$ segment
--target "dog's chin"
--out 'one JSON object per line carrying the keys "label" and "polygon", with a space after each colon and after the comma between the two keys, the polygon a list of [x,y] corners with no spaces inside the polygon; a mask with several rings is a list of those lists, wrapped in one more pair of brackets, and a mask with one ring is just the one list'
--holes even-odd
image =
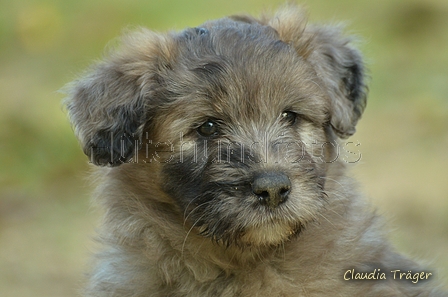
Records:
{"label": "dog's chin", "polygon": [[293,224],[291,223],[271,223],[266,225],[249,227],[240,238],[240,243],[244,246],[277,246],[282,244],[287,241],[289,241],[299,235],[303,229],[304,225],[300,223]]}
{"label": "dog's chin", "polygon": [[254,248],[273,247],[281,245],[297,237],[304,229],[305,225],[301,223],[271,222],[257,225],[249,226],[238,231],[227,230],[222,234],[210,234],[207,229],[199,228],[199,234],[210,239],[216,243],[227,248],[233,246],[243,249],[248,248]]}

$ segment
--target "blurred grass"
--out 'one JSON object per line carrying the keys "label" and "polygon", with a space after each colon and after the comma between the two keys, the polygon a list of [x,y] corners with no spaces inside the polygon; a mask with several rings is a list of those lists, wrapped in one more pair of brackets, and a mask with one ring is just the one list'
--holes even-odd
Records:
{"label": "blurred grass", "polygon": [[[83,179],[88,169],[87,161],[77,144],[60,103],[63,96],[56,91],[70,81],[93,60],[99,58],[105,45],[120,34],[123,28],[142,25],[157,30],[181,29],[188,26],[195,26],[206,20],[240,12],[257,13],[276,7],[284,1],[228,0],[213,1],[196,0],[186,3],[179,0],[159,1],[66,1],[26,0],[12,1],[0,0],[0,265],[0,296],[75,296],[87,264],[96,217],[89,209],[89,187]],[[391,237],[399,249],[416,257],[433,261],[440,277],[448,277],[448,6],[446,0],[350,0],[336,1],[314,0],[307,3],[312,21],[331,21],[348,20],[348,30],[362,37],[361,47],[370,66],[371,88],[368,107],[353,139],[361,143],[362,160],[353,170],[366,193],[389,221],[392,228]]]}

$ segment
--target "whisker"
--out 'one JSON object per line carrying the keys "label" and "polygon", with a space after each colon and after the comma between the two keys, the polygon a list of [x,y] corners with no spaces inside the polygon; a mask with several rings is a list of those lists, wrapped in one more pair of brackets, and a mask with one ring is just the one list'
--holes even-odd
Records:
{"label": "whisker", "polygon": [[191,215],[198,209],[201,207],[202,207],[207,204],[211,203],[213,201],[208,201],[203,203],[202,203],[198,205],[188,213],[188,214],[185,218],[185,213],[184,216],[184,220],[183,224],[185,227],[185,225],[187,221],[190,216]]}
{"label": "whisker", "polygon": [[328,177],[319,176],[319,178],[328,180],[333,182],[340,186],[344,192],[345,193],[347,193],[348,192],[346,188],[343,184],[336,180]]}
{"label": "whisker", "polygon": [[204,213],[203,215],[198,218],[192,225],[191,228],[190,228],[185,236],[182,246],[181,250],[181,254],[183,257],[184,250],[186,243],[188,237],[191,232],[196,225],[205,215]]}

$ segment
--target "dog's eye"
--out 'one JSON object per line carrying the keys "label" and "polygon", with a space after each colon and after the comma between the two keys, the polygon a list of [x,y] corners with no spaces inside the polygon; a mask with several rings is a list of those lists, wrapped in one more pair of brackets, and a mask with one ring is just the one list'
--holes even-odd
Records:
{"label": "dog's eye", "polygon": [[295,112],[289,111],[283,111],[280,116],[282,120],[290,124],[291,125],[295,124],[297,119],[297,114]]}
{"label": "dog's eye", "polygon": [[200,135],[205,137],[209,137],[216,136],[218,133],[218,125],[216,122],[209,120],[202,124],[197,130]]}

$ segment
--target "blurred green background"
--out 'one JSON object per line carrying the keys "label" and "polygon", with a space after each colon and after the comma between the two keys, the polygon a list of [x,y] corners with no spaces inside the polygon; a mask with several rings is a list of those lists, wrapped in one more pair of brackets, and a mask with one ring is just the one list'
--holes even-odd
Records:
{"label": "blurred green background", "polygon": [[[222,0],[216,1],[194,0],[141,1],[45,0],[0,1],[0,296],[76,296],[89,262],[89,255],[94,248],[92,241],[98,214],[90,209],[89,198],[90,187],[86,178],[89,166],[76,141],[61,104],[63,96],[58,90],[73,79],[95,59],[100,58],[104,47],[124,29],[141,25],[160,31],[198,25],[206,20],[240,12],[257,13],[277,7],[283,0]],[[417,258],[431,261],[436,275],[447,283],[448,269],[448,0],[349,0],[337,1],[311,0],[303,3],[308,6],[311,21],[321,22],[347,20],[347,30],[360,36],[364,39],[360,45],[370,69],[371,81],[368,107],[352,141],[359,142],[362,159],[351,172],[360,180],[362,189],[385,217],[391,229],[390,237],[400,250]]]}

